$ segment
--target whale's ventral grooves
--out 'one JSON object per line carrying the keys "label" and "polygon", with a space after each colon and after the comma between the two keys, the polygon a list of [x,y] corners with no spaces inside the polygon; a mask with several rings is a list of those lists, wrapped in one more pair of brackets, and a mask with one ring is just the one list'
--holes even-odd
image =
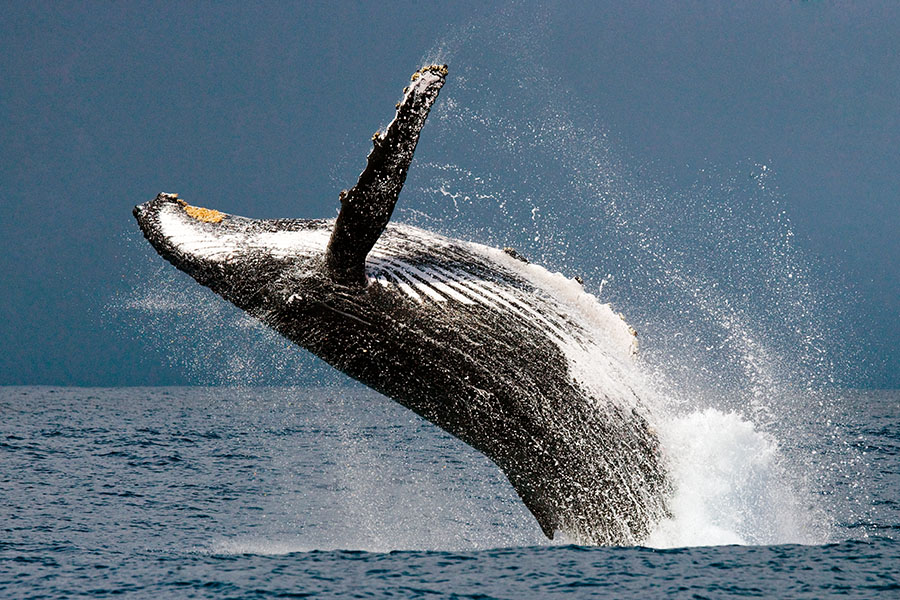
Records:
{"label": "whale's ventral grooves", "polygon": [[610,309],[573,282],[521,259],[516,253],[449,238],[406,225],[389,223],[422,129],[446,77],[447,66],[430,65],[416,71],[389,127],[373,135],[373,148],[355,186],[341,193],[341,207],[337,220],[255,220],[189,205],[175,194],[161,194],[133,210],[143,234],[161,256],[205,286],[344,373],[391,398],[485,454],[498,465],[549,538],[561,529],[575,542],[597,544],[636,544],[646,539],[654,525],[666,515],[669,486],[657,437],[647,420],[648,412],[627,382],[634,332]]}

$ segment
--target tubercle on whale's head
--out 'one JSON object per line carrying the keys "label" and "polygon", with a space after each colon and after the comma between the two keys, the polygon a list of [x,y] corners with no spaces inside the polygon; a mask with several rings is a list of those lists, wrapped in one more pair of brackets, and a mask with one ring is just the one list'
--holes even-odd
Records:
{"label": "tubercle on whale's head", "polygon": [[198,221],[212,223],[220,223],[227,215],[217,210],[189,205],[185,200],[181,199],[177,193],[169,193],[163,192],[158,194],[154,200],[134,207],[133,212],[134,216],[138,219],[139,225],[143,227],[145,223],[141,217],[150,214],[154,207],[158,207],[164,204],[174,204],[180,206],[187,215]]}
{"label": "tubercle on whale's head", "polygon": [[222,221],[225,215],[218,210],[192,206],[183,201],[180,201],[185,212],[187,214],[196,220],[203,222],[218,223]]}

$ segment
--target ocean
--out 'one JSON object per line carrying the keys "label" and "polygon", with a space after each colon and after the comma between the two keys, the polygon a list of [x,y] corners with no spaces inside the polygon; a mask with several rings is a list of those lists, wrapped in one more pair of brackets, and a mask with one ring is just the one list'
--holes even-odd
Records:
{"label": "ocean", "polygon": [[500,471],[483,456],[384,397],[361,387],[253,387],[107,388],[0,387],[0,518],[0,597],[17,599],[93,597],[220,598],[337,597],[463,598],[626,597],[721,598],[744,597],[818,598],[838,595],[851,598],[900,597],[900,391],[842,391],[829,394],[829,423],[819,423],[817,413],[774,431],[757,430],[745,416],[711,409],[689,411],[660,429],[673,460],[673,518],[659,526],[645,547],[585,547],[545,538]]}

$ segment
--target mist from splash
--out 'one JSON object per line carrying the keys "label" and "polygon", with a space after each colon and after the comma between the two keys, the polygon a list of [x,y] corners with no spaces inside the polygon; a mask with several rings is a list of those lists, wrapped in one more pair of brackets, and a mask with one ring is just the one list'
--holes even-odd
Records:
{"label": "mist from splash", "polygon": [[159,352],[158,358],[187,373],[191,381],[198,384],[216,386],[299,385],[298,377],[310,385],[327,385],[337,380],[330,369],[313,361],[300,349],[249,315],[227,302],[156,256],[138,233],[132,233],[126,241],[128,245],[141,247],[144,252],[139,263],[129,269],[140,274],[141,283],[106,306],[112,320],[128,326],[150,350]]}
{"label": "mist from splash", "polygon": [[[823,543],[840,536],[835,521],[852,521],[857,505],[851,494],[835,499],[834,488],[853,489],[859,461],[840,434],[837,412],[826,392],[847,364],[835,364],[834,337],[841,334],[838,320],[849,304],[838,299],[841,288],[829,289],[797,246],[773,167],[751,159],[736,165],[705,164],[688,187],[672,184],[629,158],[602,124],[602,111],[575,97],[540,64],[540,29],[524,17],[506,14],[491,27],[462,27],[421,62],[449,62],[452,75],[433,111],[394,219],[498,247],[513,245],[531,260],[570,276],[583,276],[587,290],[615,307],[639,333],[642,380],[632,382],[652,408],[675,488],[671,503],[672,517],[659,525],[647,543],[659,547],[726,544]],[[326,368],[313,367],[306,356],[280,337],[168,267],[155,264],[156,276],[126,304],[142,313],[135,321],[147,335],[173,331],[182,344],[160,340],[176,364],[185,365],[204,383],[242,384],[334,378]],[[378,549],[398,547],[395,540],[361,545]],[[831,452],[816,450],[828,439]],[[480,55],[493,56],[488,66]]]}

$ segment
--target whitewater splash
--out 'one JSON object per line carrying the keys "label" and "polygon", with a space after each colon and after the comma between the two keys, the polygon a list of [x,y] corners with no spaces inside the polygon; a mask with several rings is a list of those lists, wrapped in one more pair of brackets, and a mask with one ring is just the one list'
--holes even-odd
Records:
{"label": "whitewater splash", "polygon": [[646,541],[647,545],[659,548],[733,544],[761,545],[795,543],[814,544],[826,542],[821,512],[804,504],[792,484],[791,474],[785,471],[785,460],[774,437],[758,430],[752,423],[736,414],[707,409],[676,418],[659,428],[669,459],[669,466],[676,490],[669,506],[674,516],[662,522]]}

